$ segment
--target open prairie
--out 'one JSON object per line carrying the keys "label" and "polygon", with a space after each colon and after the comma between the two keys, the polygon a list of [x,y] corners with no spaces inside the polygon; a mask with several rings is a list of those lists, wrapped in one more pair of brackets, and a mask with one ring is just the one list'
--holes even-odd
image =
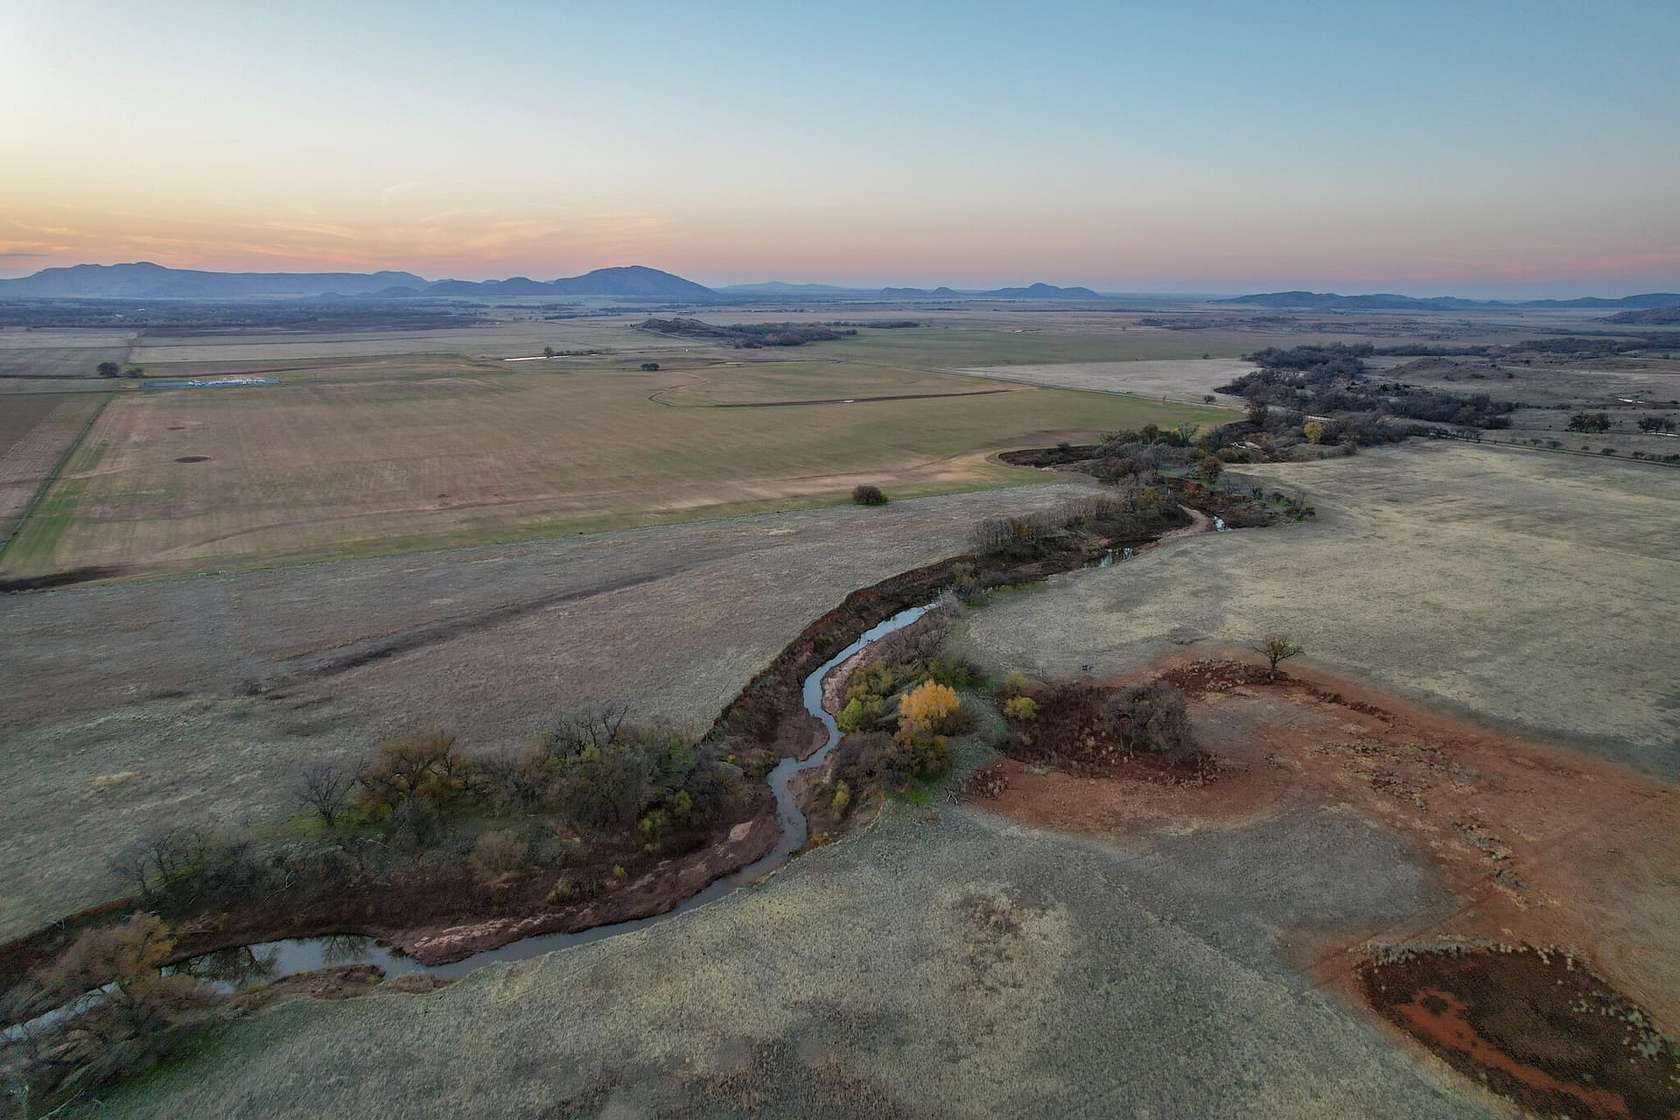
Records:
{"label": "open prairie", "polygon": [[[993,595],[963,615],[963,645],[996,671],[1018,668],[1053,678],[1120,679],[1159,662],[1236,655],[1254,635],[1284,629],[1308,647],[1302,677],[1343,691],[1291,696],[1241,687],[1196,697],[1191,713],[1222,774],[1209,786],[1114,783],[1020,767],[1004,800],[922,808],[894,802],[870,831],[805,856],[756,889],[652,929],[521,964],[489,966],[442,993],[347,1003],[296,1003],[236,1027],[219,1047],[107,1102],[113,1116],[359,1113],[376,1101],[427,1116],[489,1099],[499,1114],[994,1115],[1043,1110],[1098,1117],[1122,1109],[1215,1115],[1496,1117],[1509,1107],[1396,1038],[1346,988],[1365,938],[1565,936],[1655,1008],[1679,999],[1662,938],[1676,912],[1653,870],[1673,831],[1646,832],[1672,817],[1677,660],[1663,636],[1680,620],[1674,569],[1675,477],[1664,469],[1468,446],[1413,446],[1343,460],[1248,469],[1254,480],[1302,494],[1319,513],[1307,524],[1176,538],[1124,562]],[[73,592],[90,605],[147,584]],[[428,1023],[468,1024],[444,1046]],[[1171,1037],[1173,1061],[1136,1039]],[[1606,851],[1637,844],[1630,862]]]}
{"label": "open prairie", "polygon": [[1310,659],[1430,702],[1553,741],[1573,743],[1652,774],[1672,776],[1680,762],[1680,655],[1670,637],[1680,625],[1680,475],[1668,467],[1483,446],[1415,444],[1345,459],[1241,468],[1258,485],[1304,494],[1318,512],[1315,521],[1269,531],[1206,535],[1169,542],[1132,563],[1058,579],[973,616],[974,648],[994,666],[1056,677],[1117,672],[1193,643],[1239,645],[1278,631],[1292,635]]}
{"label": "open prairie", "polygon": [[[1667,953],[1675,912],[1655,870],[1672,856],[1675,712],[1679,474],[1667,467],[1495,447],[1490,443],[1420,443],[1310,463],[1229,466],[1225,486],[1282,490],[1315,507],[1311,522],[1171,539],[1131,560],[985,596],[954,627],[954,647],[992,672],[1110,682],[1207,657],[1245,657],[1245,642],[1281,630],[1307,646],[1298,675],[1339,695],[1244,689],[1192,697],[1190,715],[1221,776],[1207,787],[1095,780],[1010,760],[1007,796],[931,809],[892,800],[874,827],[802,857],[757,888],[645,932],[472,975],[446,992],[344,1003],[294,1002],[235,1024],[200,1054],[103,1099],[109,1115],[355,1115],[379,1105],[406,1113],[985,1116],[1036,1110],[1491,1117],[1504,1106],[1400,1040],[1351,991],[1368,938],[1547,936],[1579,948],[1662,1017],[1680,1003]],[[1358,340],[1374,320],[1167,330],[1094,313],[981,310],[798,348],[745,350],[650,335],[614,318],[352,336],[175,339],[151,361],[153,375],[273,374],[277,386],[183,391],[117,389],[4,563],[6,575],[104,563],[153,577],[1,597],[0,782],[14,793],[0,866],[0,936],[23,934],[116,892],[111,855],[168,823],[213,823],[283,846],[305,835],[288,788],[308,761],[359,758],[384,737],[437,727],[471,750],[517,749],[577,707],[625,700],[636,714],[702,726],[808,624],[849,590],[962,550],[979,518],[1040,510],[1100,490],[1087,477],[1003,467],[987,454],[1141,425],[1233,419],[1200,397],[1247,366],[1234,355],[1287,342]],[[879,510],[843,504],[853,482],[880,483],[896,500]],[[1519,323],[1435,324],[1436,333],[1497,335]],[[714,322],[786,321],[794,312],[706,312]],[[1385,340],[1429,338],[1429,324],[1395,323]],[[451,1046],[426,1042],[435,1014],[449,1015]],[[1174,1037],[1174,1064],[1134,1035]],[[966,753],[996,746],[995,712]],[[1175,1058],[1242,1076],[1187,1076]]]}
{"label": "open prairie", "polygon": [[4,562],[8,575],[32,575],[90,565],[142,570],[556,534],[842,498],[855,483],[876,483],[899,495],[1009,484],[1035,475],[987,461],[988,451],[1027,442],[1053,442],[1151,422],[1167,426],[1223,416],[1213,410],[1108,395],[1001,386],[859,364],[815,360],[654,372],[460,369],[454,374],[206,390],[129,393],[115,398]]}
{"label": "open prairie", "polygon": [[1324,995],[1290,965],[1290,948],[1317,930],[1378,923],[1442,905],[1447,896],[1384,834],[1331,809],[1299,809],[1253,826],[1101,842],[1039,830],[969,807],[916,808],[896,803],[869,832],[807,854],[759,887],[653,928],[515,965],[492,965],[435,994],[332,1002],[296,1001],[233,1026],[215,1048],[103,1101],[105,1117],[402,1115],[444,1118],[469,1113],[511,1118],[652,1116],[869,1118],[1194,1116],[1216,1118],[1490,1120],[1499,1113],[1392,1046],[1372,1024]]}

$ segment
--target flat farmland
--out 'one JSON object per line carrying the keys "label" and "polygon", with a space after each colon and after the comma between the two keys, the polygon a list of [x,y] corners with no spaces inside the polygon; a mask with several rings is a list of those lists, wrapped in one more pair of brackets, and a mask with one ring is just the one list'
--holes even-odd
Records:
{"label": "flat farmland", "polygon": [[0,347],[0,377],[36,379],[79,378],[97,378],[97,366],[104,361],[122,362],[128,353],[126,345],[94,348],[49,347],[6,349]]}
{"label": "flat farmland", "polygon": [[638,315],[589,317],[552,321],[525,319],[439,329],[356,331],[234,331],[220,334],[170,335],[162,331],[150,333],[135,350],[134,359],[150,366],[157,363],[261,361],[367,357],[392,354],[446,353],[500,357],[538,355],[546,344],[558,349],[652,350],[684,348],[683,340],[670,340],[634,328],[646,316]]}
{"label": "flat farmland", "polygon": [[0,410],[0,551],[4,551],[19,518],[106,399],[96,394],[61,395],[18,396]]}
{"label": "flat farmland", "polygon": [[[973,376],[1046,386],[1129,393],[1145,396],[1195,402],[1214,392],[1216,388],[1258,367],[1241,359],[1216,358],[1212,359],[1144,360],[1107,362],[1074,362],[1045,365],[1015,365],[971,368],[961,371]],[[1241,402],[1226,398],[1225,407],[1239,407]]]}
{"label": "flat farmland", "polygon": [[0,331],[0,379],[36,382],[45,379],[97,379],[97,366],[104,361],[124,362],[130,354],[132,332],[49,330],[24,331],[9,329]]}
{"label": "flat farmland", "polygon": [[[1002,393],[881,401],[860,399],[903,392],[904,373],[864,366],[770,363],[762,372],[752,363],[713,375],[713,390],[760,402],[793,393],[856,398],[856,403],[740,407],[674,407],[656,398],[693,381],[686,372],[486,372],[403,380],[351,381],[240,389],[131,393],[115,397],[4,560],[6,575],[34,575],[87,565],[149,570],[511,539],[844,500],[851,486],[867,480],[900,496],[1009,484],[1043,477],[988,461],[993,449],[1047,440],[1076,439],[1116,428],[1218,419],[1220,411],[1112,395],[1026,387]],[[985,381],[950,378],[936,386],[974,393]]]}

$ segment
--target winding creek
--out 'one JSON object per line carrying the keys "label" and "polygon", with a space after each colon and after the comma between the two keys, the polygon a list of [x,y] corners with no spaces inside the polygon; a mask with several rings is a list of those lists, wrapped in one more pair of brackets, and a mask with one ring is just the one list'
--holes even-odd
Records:
{"label": "winding creek", "polygon": [[[829,672],[877,640],[916,621],[932,608],[932,603],[904,609],[869,629],[810,673],[802,684],[802,703],[807,712],[822,723],[825,733],[823,745],[803,759],[785,757],[766,775],[776,806],[780,837],[761,859],[717,879],[666,912],[569,933],[535,935],[446,964],[429,965],[364,935],[339,935],[286,939],[215,950],[172,967],[226,992],[322,968],[363,965],[378,965],[388,979],[410,973],[423,973],[443,979],[455,978],[494,962],[524,960],[559,950],[628,933],[669,919],[734,893],[788,862],[807,840],[808,826],[791,787],[796,775],[822,765],[842,737],[835,719],[824,707],[822,684]],[[26,1022],[0,1029],[0,1038],[39,1028],[86,1007],[80,999]]]}
{"label": "winding creek", "polygon": [[802,683],[802,703],[807,712],[823,724],[825,742],[805,759],[784,758],[766,776],[776,804],[780,835],[770,851],[753,863],[720,878],[664,913],[573,932],[537,935],[445,964],[428,965],[365,936],[334,936],[287,939],[216,951],[177,966],[227,990],[322,968],[349,965],[378,965],[388,978],[410,973],[424,973],[441,978],[455,978],[494,962],[529,959],[553,951],[628,933],[675,917],[747,887],[785,863],[804,845],[808,835],[807,821],[794,796],[791,783],[798,774],[821,766],[842,737],[834,717],[824,708],[822,683],[828,673],[869,645],[921,618],[933,605],[907,608],[874,626],[811,672]]}
{"label": "winding creek", "polygon": [[[789,861],[808,839],[808,824],[791,787],[795,776],[823,765],[842,737],[835,718],[824,706],[823,680],[833,670],[878,640],[915,622],[935,606],[932,602],[900,611],[873,626],[810,672],[803,680],[801,693],[804,709],[823,726],[823,744],[804,758],[784,758],[765,776],[776,805],[779,836],[769,851],[756,861],[720,877],[665,912],[571,932],[534,935],[448,963],[430,965],[365,935],[334,935],[284,939],[221,949],[194,957],[170,968],[189,973],[225,993],[323,968],[369,965],[380,967],[386,979],[417,972],[447,981],[498,961],[517,961],[631,932],[673,918],[746,888]],[[86,1008],[85,997],[22,1023],[0,1027],[0,1039],[41,1027]],[[1229,531],[1223,522],[1191,509],[1192,525],[1162,535],[1160,539],[1210,530]],[[1086,566],[1106,567],[1135,553],[1129,546],[1118,557],[1113,547]]]}

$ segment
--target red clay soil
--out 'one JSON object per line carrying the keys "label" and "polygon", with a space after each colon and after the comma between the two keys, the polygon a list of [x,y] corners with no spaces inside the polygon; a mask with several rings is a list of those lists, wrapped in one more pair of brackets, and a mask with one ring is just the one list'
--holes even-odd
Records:
{"label": "red clay soil", "polygon": [[1680,1115],[1680,1053],[1654,1030],[1648,1013],[1619,996],[1589,970],[1563,953],[1523,947],[1514,949],[1434,950],[1366,964],[1359,969],[1360,984],[1371,1007],[1455,1068],[1538,1115],[1579,1118],[1671,1118]]}
{"label": "red clay soil", "polygon": [[[1218,776],[1206,785],[1163,784],[1143,775],[1078,776],[1012,759],[1003,760],[988,809],[1034,824],[1108,837],[1238,826],[1310,800],[1352,811],[1395,833],[1460,901],[1444,919],[1439,912],[1385,929],[1292,931],[1302,968],[1328,988],[1364,1003],[1357,968],[1369,959],[1371,941],[1401,946],[1448,938],[1478,938],[1497,943],[1565,946],[1672,1033],[1680,1021],[1680,880],[1680,796],[1675,787],[1602,759],[1493,731],[1316,670],[1272,678],[1262,665],[1175,655],[1115,684],[1163,677],[1186,692],[1194,729]],[[1477,1003],[1458,997],[1477,1015]]]}

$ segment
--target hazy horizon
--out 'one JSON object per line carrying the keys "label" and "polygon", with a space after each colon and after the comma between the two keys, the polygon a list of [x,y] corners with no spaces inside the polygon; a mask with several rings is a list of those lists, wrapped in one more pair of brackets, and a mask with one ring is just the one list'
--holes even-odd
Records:
{"label": "hazy horizon", "polygon": [[[1038,277],[987,284],[950,285],[941,280],[910,284],[891,279],[876,283],[835,284],[824,280],[787,280],[780,278],[752,280],[709,281],[693,276],[682,277],[715,289],[768,284],[810,285],[851,292],[869,292],[890,287],[935,289],[944,285],[962,292],[1024,286],[1041,282],[1063,287],[1092,287],[1101,295],[1119,298],[1182,299],[1217,299],[1256,294],[1297,291],[1345,295],[1400,295],[1418,298],[1459,297],[1495,301],[1519,302],[1530,299],[1603,297],[1608,298],[1650,294],[1646,291],[1591,290],[1558,297],[1503,294],[1480,294],[1469,298],[1461,292],[1437,291],[1404,291],[1394,287],[1336,291],[1304,283],[1273,289],[1213,290],[1118,289],[1061,282],[1053,278]],[[409,269],[378,266],[358,269],[332,267],[271,269],[267,268],[212,270],[218,272],[339,273],[414,272]],[[511,275],[461,276],[431,276],[415,273],[427,281],[458,280],[503,280],[517,278]],[[20,272],[0,269],[0,279],[12,279],[53,268],[73,265],[52,265]],[[156,261],[80,261],[75,264],[109,267],[128,264],[161,264]],[[523,277],[544,282],[564,278],[557,274],[541,273]],[[628,262],[624,265],[602,264],[597,269],[639,265],[643,262]]]}
{"label": "hazy horizon", "polygon": [[77,263],[149,260],[174,267],[237,271],[410,271],[431,278],[549,278],[639,262],[715,286],[772,280],[843,285],[984,288],[1040,281],[1120,293],[1215,294],[1298,289],[1515,299],[1627,294],[1680,287],[1680,161],[1662,105],[1680,103],[1680,81],[1666,56],[1680,29],[1676,5],[1359,5],[1357,11],[1288,3],[1061,9],[1051,20],[1024,6],[846,4],[817,11],[751,3],[712,7],[488,2],[467,12],[438,3],[264,7],[90,2],[0,12],[0,104],[12,143],[0,192],[0,276]]}

